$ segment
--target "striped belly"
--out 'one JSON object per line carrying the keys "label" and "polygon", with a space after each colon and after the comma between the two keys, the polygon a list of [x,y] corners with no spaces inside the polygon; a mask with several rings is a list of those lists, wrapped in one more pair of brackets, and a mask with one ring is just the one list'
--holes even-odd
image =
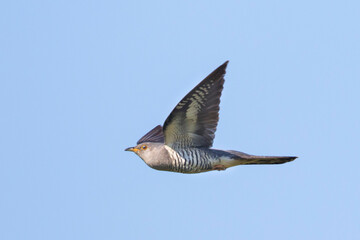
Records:
{"label": "striped belly", "polygon": [[171,159],[171,170],[175,172],[188,173],[197,173],[204,172],[212,170],[212,162],[216,160],[207,152],[201,149],[195,148],[191,148],[177,149],[175,150],[167,146],[164,146],[168,152]]}

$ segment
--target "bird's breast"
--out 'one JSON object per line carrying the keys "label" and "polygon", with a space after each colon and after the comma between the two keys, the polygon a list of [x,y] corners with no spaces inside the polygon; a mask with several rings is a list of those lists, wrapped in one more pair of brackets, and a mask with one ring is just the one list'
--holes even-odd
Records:
{"label": "bird's breast", "polygon": [[174,149],[166,145],[165,148],[168,152],[171,165],[171,171],[177,172],[188,173],[197,173],[204,172],[212,170],[212,156],[205,151],[201,149],[197,148],[186,148]]}

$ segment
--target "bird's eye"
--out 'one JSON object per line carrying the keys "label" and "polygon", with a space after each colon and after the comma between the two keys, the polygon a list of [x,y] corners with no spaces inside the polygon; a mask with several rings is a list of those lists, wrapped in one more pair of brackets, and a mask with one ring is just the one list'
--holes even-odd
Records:
{"label": "bird's eye", "polygon": [[146,150],[147,148],[146,144],[145,146],[144,144],[141,148],[143,149],[141,150]]}

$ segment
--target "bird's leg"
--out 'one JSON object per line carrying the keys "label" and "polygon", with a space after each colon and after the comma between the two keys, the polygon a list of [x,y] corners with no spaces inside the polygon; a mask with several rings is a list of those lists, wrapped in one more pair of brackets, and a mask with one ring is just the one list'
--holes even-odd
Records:
{"label": "bird's leg", "polygon": [[213,170],[219,170],[217,171],[226,170],[226,167],[224,165],[218,164],[220,165],[215,165],[213,166]]}

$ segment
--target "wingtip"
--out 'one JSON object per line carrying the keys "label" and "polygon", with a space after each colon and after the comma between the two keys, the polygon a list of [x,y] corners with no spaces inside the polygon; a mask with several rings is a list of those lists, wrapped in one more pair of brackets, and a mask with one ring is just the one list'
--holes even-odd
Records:
{"label": "wingtip", "polygon": [[224,74],[226,73],[226,69],[229,62],[229,60],[226,61],[216,69],[212,72],[212,74],[217,72],[217,73],[221,72],[220,73]]}
{"label": "wingtip", "polygon": [[222,66],[226,68],[229,62],[229,60],[225,61],[221,66]]}

